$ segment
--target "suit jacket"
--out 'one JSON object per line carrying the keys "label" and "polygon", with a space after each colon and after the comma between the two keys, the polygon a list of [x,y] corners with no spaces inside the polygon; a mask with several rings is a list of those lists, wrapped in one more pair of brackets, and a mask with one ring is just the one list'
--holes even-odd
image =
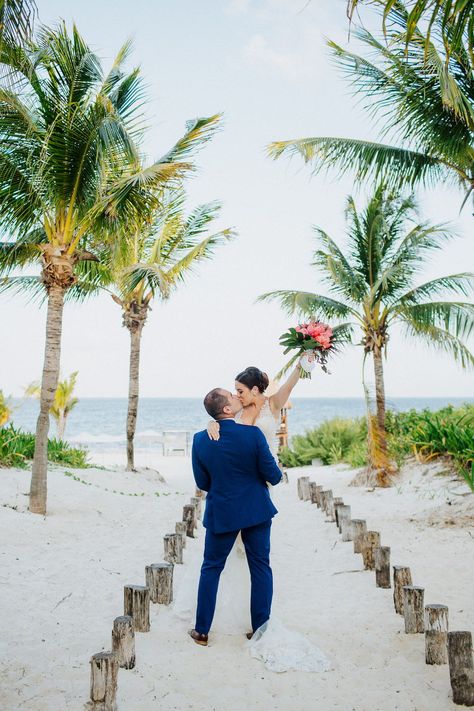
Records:
{"label": "suit jacket", "polygon": [[238,424],[232,419],[219,420],[220,428],[220,437],[218,441],[211,441],[206,430],[199,432],[193,438],[192,457],[193,472],[197,486],[207,492],[205,513],[203,519],[203,525],[215,533],[223,533],[253,526],[269,520],[278,512],[270,498],[267,482],[275,485],[281,481],[282,474],[271,453],[265,437],[258,427]]}

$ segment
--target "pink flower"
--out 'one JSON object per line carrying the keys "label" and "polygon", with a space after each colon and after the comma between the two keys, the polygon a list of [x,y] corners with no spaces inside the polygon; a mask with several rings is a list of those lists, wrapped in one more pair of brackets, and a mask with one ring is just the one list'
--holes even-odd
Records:
{"label": "pink flower", "polygon": [[302,325],[298,325],[295,330],[300,333],[304,335],[310,335],[308,331],[307,324],[300,324]]}

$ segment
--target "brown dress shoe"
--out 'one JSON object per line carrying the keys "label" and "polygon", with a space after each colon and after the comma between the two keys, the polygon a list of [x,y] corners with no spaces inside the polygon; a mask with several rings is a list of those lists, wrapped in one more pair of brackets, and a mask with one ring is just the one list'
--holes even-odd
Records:
{"label": "brown dress shoe", "polygon": [[248,640],[251,640],[254,634],[254,632],[249,632],[245,634],[247,635],[246,636]]}
{"label": "brown dress shoe", "polygon": [[208,642],[208,635],[206,634],[200,633],[193,629],[188,632],[188,633],[194,641],[198,644],[202,646],[207,646]]}

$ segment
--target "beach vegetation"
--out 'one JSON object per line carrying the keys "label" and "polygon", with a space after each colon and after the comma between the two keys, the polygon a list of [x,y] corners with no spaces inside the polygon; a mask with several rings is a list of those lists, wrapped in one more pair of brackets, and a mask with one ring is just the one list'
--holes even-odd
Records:
{"label": "beach vegetation", "polygon": [[0,428],[4,427],[9,421],[11,416],[12,410],[7,399],[2,390],[0,390]]}
{"label": "beach vegetation", "polygon": [[[78,371],[74,371],[69,377],[59,381],[54,397],[53,403],[50,409],[50,413],[56,421],[57,429],[57,440],[63,440],[68,416],[79,400],[73,395],[78,373]],[[25,390],[25,396],[40,399],[41,389],[40,382],[32,382]]]}
{"label": "beach vegetation", "polygon": [[[450,463],[450,468],[464,478],[469,487],[474,491],[474,405],[466,404],[461,407],[448,406],[436,411],[425,409],[418,411],[413,409],[405,412],[397,412],[387,409],[386,418],[387,442],[390,455],[401,466],[410,456],[423,463],[444,457]],[[367,444],[368,431],[366,418],[360,418],[343,420],[336,418],[327,421],[302,435],[296,435],[291,440],[290,447],[284,448],[279,455],[282,466],[291,467],[310,465],[313,459],[319,459],[324,464],[345,463],[352,467],[363,467],[369,463],[369,452]]]}
{"label": "beach vegetation", "polygon": [[[11,424],[0,429],[0,466],[26,468],[34,456],[35,448],[35,435],[21,430]],[[88,466],[86,450],[72,447],[67,442],[57,439],[48,439],[47,452],[48,461],[61,465],[70,466],[76,468],[84,468]]]}
{"label": "beach vegetation", "polygon": [[289,290],[274,291],[261,296],[259,300],[277,300],[288,314],[297,314],[316,320],[350,320],[359,330],[365,359],[372,358],[375,383],[375,419],[368,413],[372,469],[377,485],[389,485],[391,471],[385,419],[386,403],[384,379],[384,358],[387,354],[387,345],[394,325],[399,324],[411,340],[415,339],[450,355],[463,367],[474,367],[474,357],[465,343],[474,330],[474,304],[458,297],[467,297],[474,289],[474,274],[467,272],[443,276],[417,285],[418,276],[429,255],[454,236],[447,226],[420,222],[414,197],[392,191],[382,184],[377,187],[363,210],[358,212],[354,199],[349,195],[346,203],[347,249],[342,249],[330,235],[319,227],[315,229],[318,246],[313,255],[313,263],[321,273],[329,289],[338,299],[317,293]]}

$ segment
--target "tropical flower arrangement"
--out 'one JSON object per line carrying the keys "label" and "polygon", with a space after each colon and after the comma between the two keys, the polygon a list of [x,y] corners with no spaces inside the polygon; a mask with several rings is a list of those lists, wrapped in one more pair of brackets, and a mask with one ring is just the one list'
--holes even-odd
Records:
{"label": "tropical flower arrangement", "polygon": [[335,346],[333,330],[329,325],[318,321],[313,321],[290,328],[285,333],[280,336],[280,344],[285,347],[284,355],[293,350],[297,350],[296,354],[285,368],[285,371],[296,359],[301,358],[300,365],[301,369],[300,374],[300,378],[311,378],[311,372],[315,363],[319,363],[324,372],[329,373],[327,366],[328,357]]}

